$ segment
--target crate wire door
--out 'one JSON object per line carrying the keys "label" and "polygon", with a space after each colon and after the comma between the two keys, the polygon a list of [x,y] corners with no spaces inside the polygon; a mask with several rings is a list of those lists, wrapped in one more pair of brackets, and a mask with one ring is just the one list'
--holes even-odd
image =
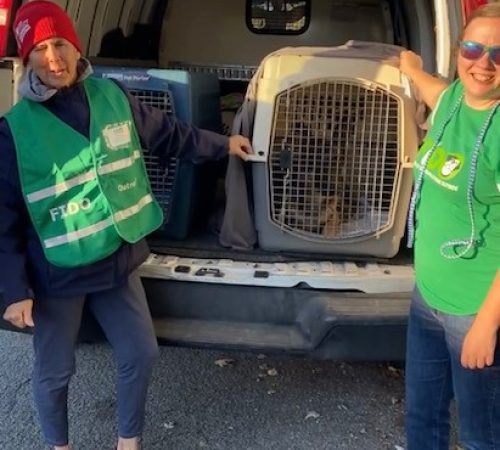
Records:
{"label": "crate wire door", "polygon": [[301,83],[281,92],[276,98],[269,158],[270,219],[282,229],[303,239],[320,240],[339,240],[378,235],[392,226],[394,215],[394,199],[398,188],[400,174],[399,121],[399,105],[398,98],[377,84],[355,80],[325,79]]}
{"label": "crate wire door", "polygon": [[[165,168],[159,162],[159,158],[150,154],[146,150],[144,153],[144,159],[152,190],[164,213],[164,223],[169,222],[172,207],[172,203],[177,176],[178,166],[178,159],[174,157],[168,158]],[[147,105],[161,110],[170,115],[175,116],[174,104],[170,91],[141,90],[132,88],[129,92],[140,101]]]}

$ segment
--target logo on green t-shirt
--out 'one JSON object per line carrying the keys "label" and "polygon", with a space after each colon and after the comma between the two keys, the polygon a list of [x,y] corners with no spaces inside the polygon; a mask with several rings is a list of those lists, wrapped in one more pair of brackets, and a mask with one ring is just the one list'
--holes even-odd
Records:
{"label": "logo on green t-shirt", "polygon": [[445,159],[444,163],[442,165],[440,170],[440,174],[441,178],[449,180],[454,177],[459,173],[462,168],[463,164],[463,156],[455,154],[448,154]]}
{"label": "logo on green t-shirt", "polygon": [[[447,151],[443,146],[437,146],[427,165],[426,174],[437,183],[444,188],[454,191],[458,191],[458,186],[454,184],[446,183],[456,177],[462,170],[465,162],[463,154],[451,152]],[[420,160],[428,149],[432,146],[432,140],[428,137],[422,147],[417,163],[417,167],[420,167]]]}
{"label": "logo on green t-shirt", "polygon": [[449,180],[455,177],[461,170],[464,164],[464,155],[449,152],[442,147],[438,145],[428,164],[428,169],[441,179]]}

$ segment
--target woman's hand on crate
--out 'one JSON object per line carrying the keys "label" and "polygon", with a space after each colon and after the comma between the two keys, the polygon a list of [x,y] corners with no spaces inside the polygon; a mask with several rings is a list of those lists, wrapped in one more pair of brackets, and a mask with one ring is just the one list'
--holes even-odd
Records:
{"label": "woman's hand on crate", "polygon": [[400,53],[400,63],[399,67],[401,71],[411,79],[415,72],[419,72],[423,70],[423,61],[421,57],[417,54],[412,51],[405,50]]}
{"label": "woman's hand on crate", "polygon": [[439,98],[442,93],[448,86],[447,82],[439,78],[428,73],[424,70],[422,58],[412,51],[405,50],[400,53],[399,58],[399,69],[404,74],[414,83],[422,99],[432,111],[435,107]]}
{"label": "woman's hand on crate", "polygon": [[242,159],[246,161],[249,155],[253,154],[253,150],[249,139],[241,135],[234,135],[229,137],[229,154],[237,156]]}

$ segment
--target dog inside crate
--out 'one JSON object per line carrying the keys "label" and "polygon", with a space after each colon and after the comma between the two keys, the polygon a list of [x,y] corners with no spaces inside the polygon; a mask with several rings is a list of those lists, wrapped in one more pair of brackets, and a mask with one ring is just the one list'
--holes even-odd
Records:
{"label": "dog inside crate", "polygon": [[397,129],[397,115],[391,113],[391,99],[378,92],[349,81],[325,82],[301,85],[288,89],[277,97],[271,161],[272,206],[280,226],[307,235],[314,235],[329,238],[347,238],[373,233],[388,221],[392,198],[393,183],[397,165],[397,136],[393,128]]}

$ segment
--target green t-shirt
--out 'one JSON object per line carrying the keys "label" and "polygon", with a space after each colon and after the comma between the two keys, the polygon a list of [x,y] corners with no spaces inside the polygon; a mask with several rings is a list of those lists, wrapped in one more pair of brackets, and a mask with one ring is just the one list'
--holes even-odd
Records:
{"label": "green t-shirt", "polygon": [[[500,266],[500,143],[498,137],[500,126],[500,106],[496,112],[489,127],[479,154],[473,200],[473,208],[478,246],[459,259],[446,259],[439,250],[445,242],[457,239],[468,239],[472,231],[467,199],[467,187],[471,164],[471,158],[478,134],[491,110],[474,110],[462,102],[457,112],[446,127],[441,140],[427,166],[418,203],[415,245],[415,264],[417,285],[429,306],[446,313],[460,315],[476,314],[481,306]],[[417,171],[424,155],[431,147],[440,128],[463,93],[463,85],[457,81],[445,91],[433,116],[433,124],[417,156]]]}

